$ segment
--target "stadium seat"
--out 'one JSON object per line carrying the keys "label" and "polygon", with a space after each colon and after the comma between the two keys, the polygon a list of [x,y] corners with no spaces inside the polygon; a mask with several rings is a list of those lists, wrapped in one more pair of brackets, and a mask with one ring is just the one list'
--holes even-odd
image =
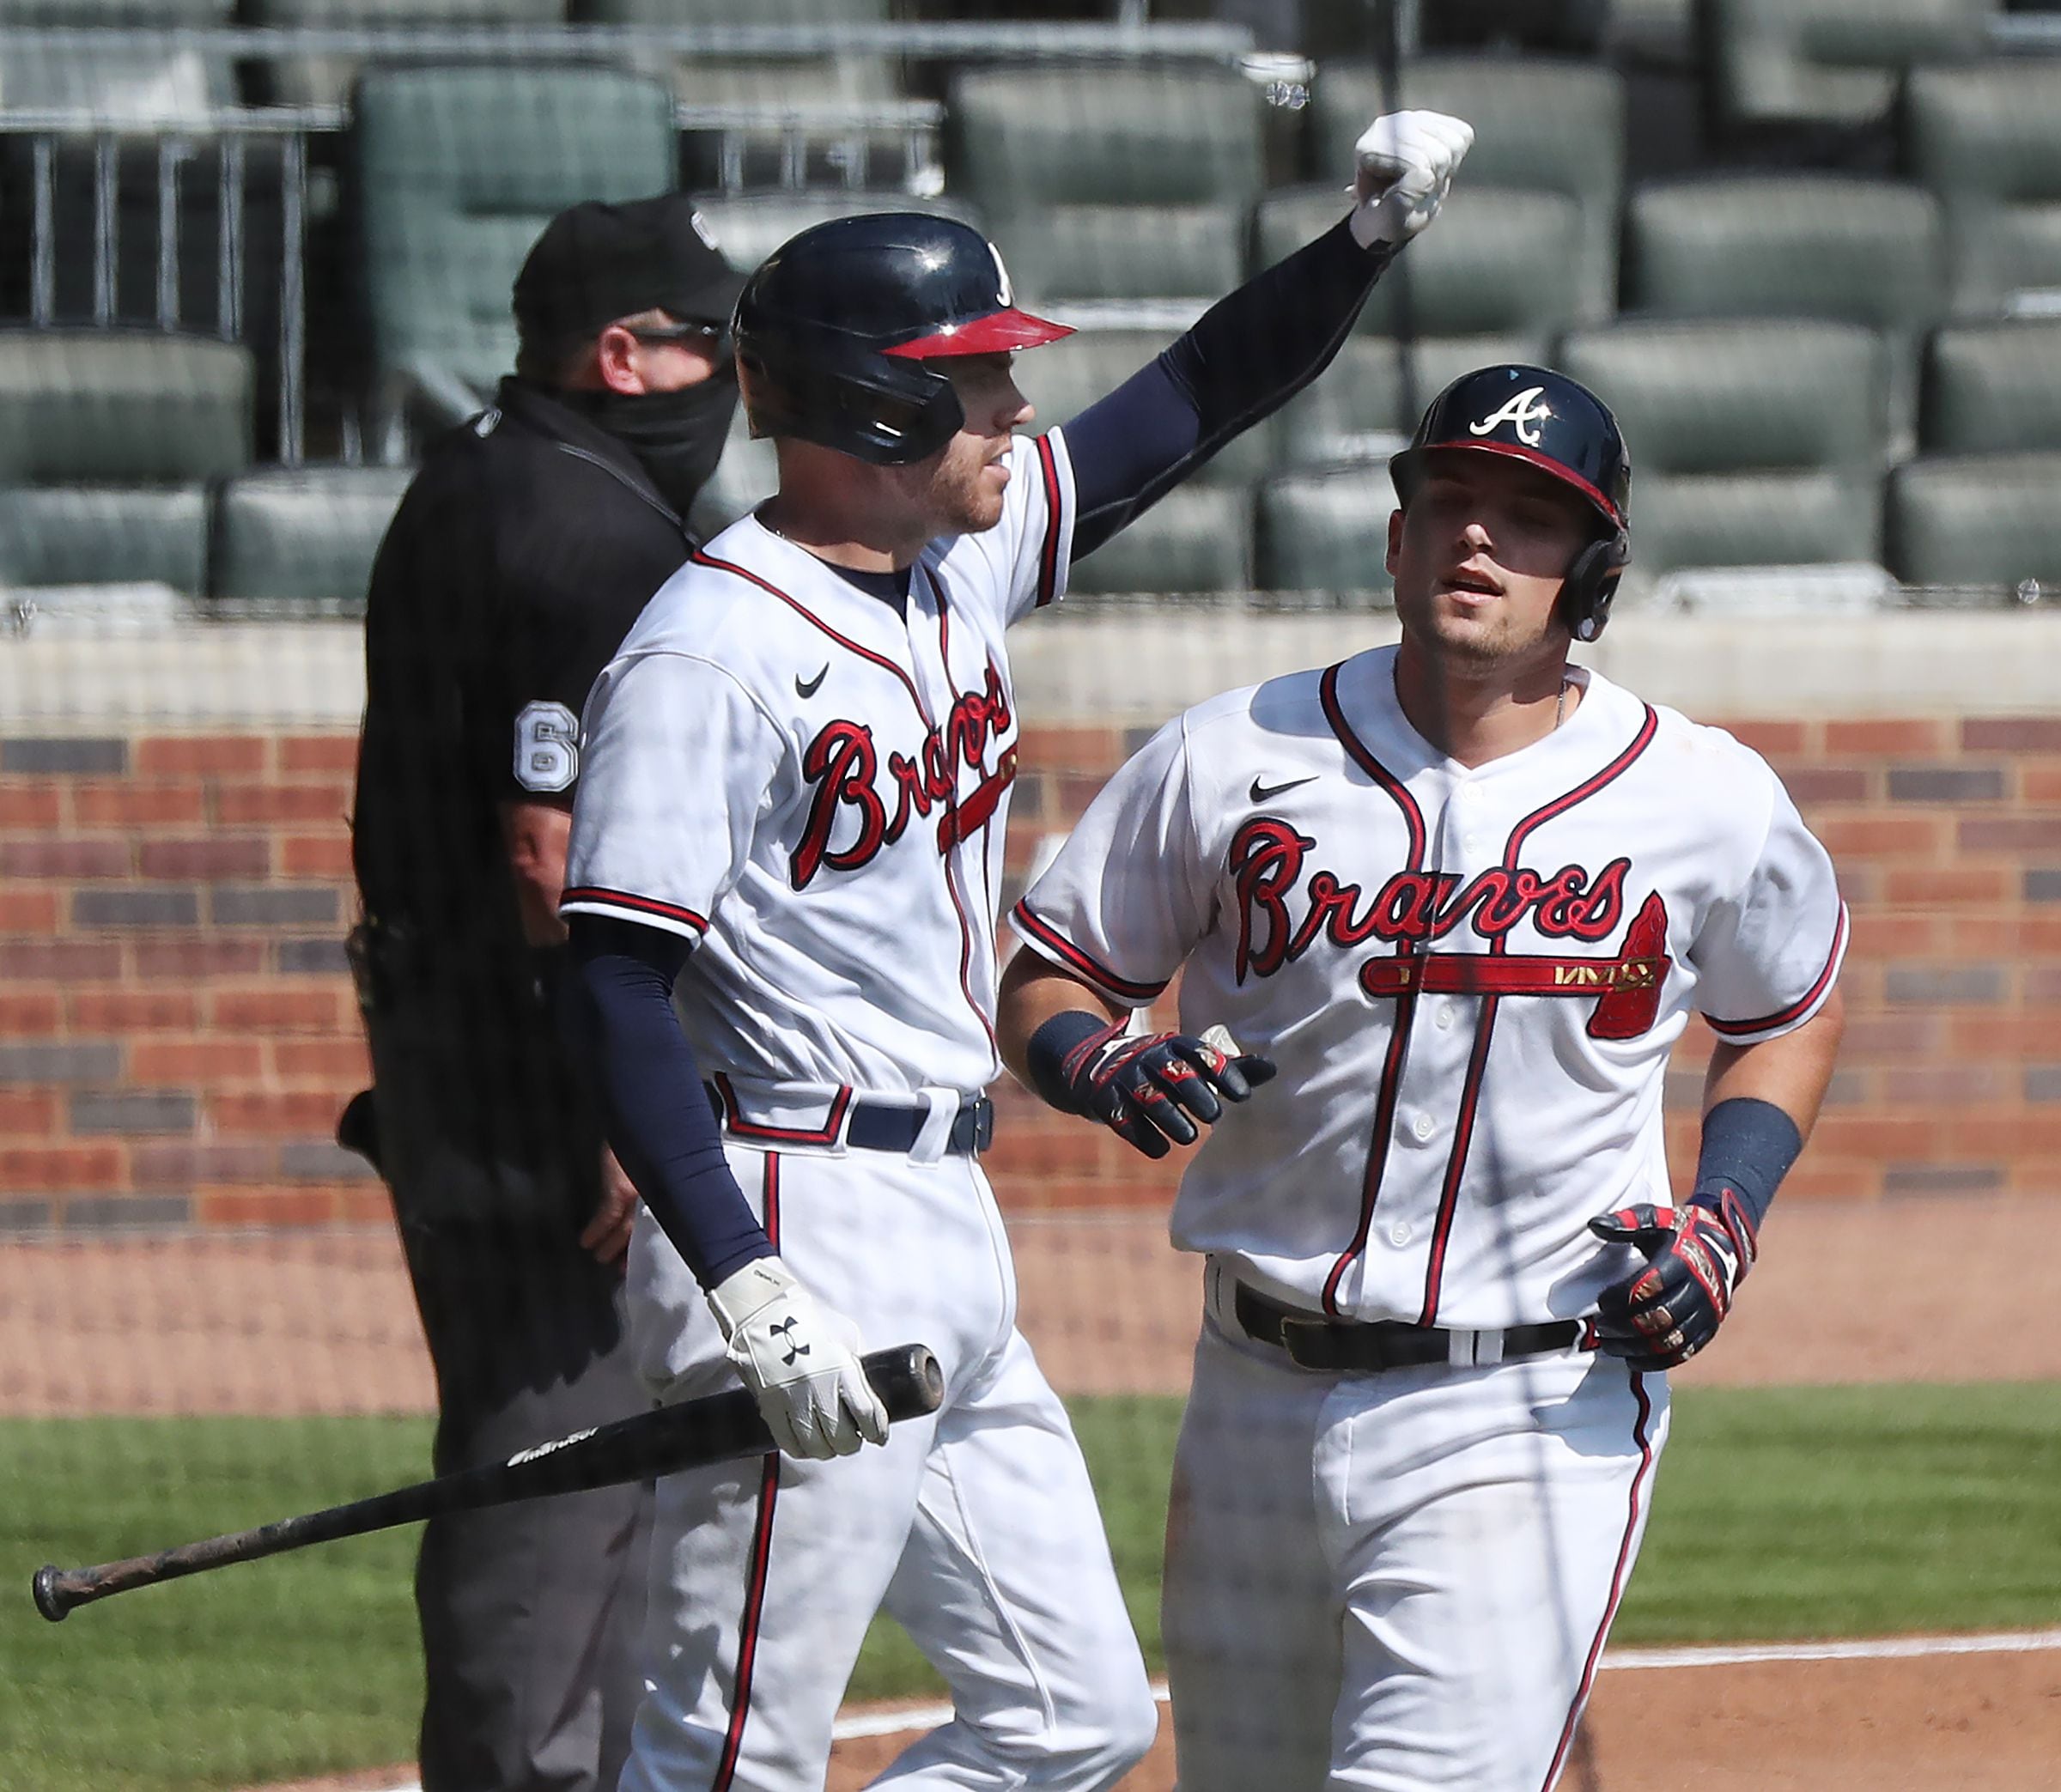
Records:
{"label": "stadium seat", "polygon": [[1255,535],[1255,582],[1262,591],[1326,592],[1336,597],[1359,597],[1373,592],[1388,601],[1393,585],[1385,566],[1388,520],[1395,507],[1394,490],[1383,467],[1362,465],[1293,471],[1267,481],[1258,490]]}
{"label": "stadium seat", "polygon": [[1011,271],[1025,298],[1037,302],[1218,297],[1243,279],[1249,215],[1262,181],[1262,98],[1256,86],[1232,70],[1203,64],[976,69],[960,72],[951,82],[947,149],[950,188],[975,206],[1004,248]]}
{"label": "stadium seat", "polygon": [[[240,0],[240,16],[252,26],[281,28],[316,27],[346,29],[414,27],[557,26],[564,21],[564,0]],[[332,106],[345,103],[361,66],[360,59],[344,57],[277,58],[257,65],[252,78],[257,98],[266,104],[294,106]]]}
{"label": "stadium seat", "polygon": [[2061,320],[2020,320],[1942,328],[1927,343],[1921,389],[1919,440],[1926,453],[1950,454],[1999,453],[2061,450]]}
{"label": "stadium seat", "polygon": [[1887,501],[1887,562],[1900,580],[1911,585],[2016,588],[2029,580],[2052,592],[2061,588],[2061,453],[1924,457],[1905,462],[1890,474]]}
{"label": "stadium seat", "polygon": [[1072,569],[1068,589],[1078,594],[1243,592],[1251,588],[1253,573],[1251,495],[1249,487],[1192,483],[1173,489],[1153,507]]}
{"label": "stadium seat", "polygon": [[583,199],[625,200],[666,190],[676,181],[671,97],[659,82],[599,67],[463,66],[373,70],[359,83],[352,145],[355,203],[364,257],[368,321],[376,401],[382,410],[411,400],[440,422],[460,419],[513,364],[515,340],[509,297],[514,273],[546,221],[560,209]]}
{"label": "stadium seat", "polygon": [[1633,192],[1627,211],[1625,308],[1662,316],[1816,318],[1861,325],[1882,333],[1890,352],[1892,438],[1900,449],[1912,437],[1918,339],[1940,319],[1944,306],[1943,256],[1938,201],[1915,185],[1840,175],[1754,175],[1648,184]]}
{"label": "stadium seat", "polygon": [[1882,474],[1888,458],[1884,342],[1876,333],[1857,325],[1807,320],[1745,320],[1703,323],[1629,320],[1573,335],[1563,343],[1557,364],[1597,392],[1617,414],[1632,459],[1632,567],[1626,583],[1634,589],[1675,568],[1870,562],[1880,561]]}
{"label": "stadium seat", "polygon": [[1760,142],[1817,146],[1821,155],[1839,155],[1839,133],[1864,146],[1870,134],[1888,141],[1894,98],[1905,70],[1917,65],[1962,60],[1980,53],[1994,0],[1705,0],[1711,116],[1720,143],[1738,148]]}
{"label": "stadium seat", "polygon": [[1961,68],[1913,70],[1906,90],[1903,135],[1909,172],[1940,197],[1946,231],[1951,307],[1957,315],[1976,317],[2037,304],[2049,309],[2061,304],[2061,64],[2051,58],[2028,58]]}
{"label": "stadium seat", "polygon": [[233,0],[8,0],[0,15],[9,27],[124,27],[168,33],[164,42],[143,49],[10,48],[0,73],[0,103],[11,110],[84,110],[101,119],[158,123],[200,123],[210,109],[234,102],[233,71],[228,58],[207,54],[192,42],[180,43],[168,34],[226,24]]}
{"label": "stadium seat", "polygon": [[192,594],[204,589],[208,481],[240,470],[251,456],[253,368],[247,350],[211,340],[107,331],[0,331],[0,585],[28,586],[160,581]]}
{"label": "stadium seat", "polygon": [[[1486,286],[1473,305],[1503,309],[1521,302],[1534,314],[1559,312],[1568,324],[1597,321],[1611,313],[1617,297],[1618,222],[1623,184],[1625,103],[1623,78],[1599,65],[1531,58],[1426,57],[1407,65],[1396,91],[1400,105],[1450,112],[1472,122],[1477,134],[1438,225],[1409,248],[1413,305],[1417,284],[1442,297]],[[1371,64],[1327,64],[1312,88],[1314,175],[1335,194],[1349,175],[1355,139],[1389,104],[1380,70]],[[1426,322],[1419,333],[1458,335],[1516,326],[1507,321],[1459,327]],[[1377,293],[1374,325],[1392,323],[1394,296]],[[1529,283],[1542,289],[1529,300],[1507,289]]]}
{"label": "stadium seat", "polygon": [[412,474],[404,468],[307,465],[296,468],[271,467],[235,474],[222,484],[216,496],[210,583],[211,596],[233,602],[356,606],[363,602],[375,552]]}

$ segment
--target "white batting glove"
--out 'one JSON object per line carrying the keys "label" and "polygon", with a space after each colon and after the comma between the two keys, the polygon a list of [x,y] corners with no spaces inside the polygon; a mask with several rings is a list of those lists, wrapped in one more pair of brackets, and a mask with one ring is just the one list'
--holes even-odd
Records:
{"label": "white batting glove", "polygon": [[818,1302],[775,1256],[753,1260],[709,1291],[708,1298],[727,1339],[726,1354],[754,1397],[780,1450],[796,1458],[822,1460],[857,1452],[863,1440],[884,1444],[888,1432],[888,1417],[859,1364],[860,1337],[856,1326],[836,1310]]}
{"label": "white batting glove", "polygon": [[1351,221],[1352,234],[1364,249],[1381,243],[1397,249],[1427,226],[1438,211],[1454,176],[1474,137],[1473,127],[1457,118],[1427,111],[1406,111],[1381,117],[1357,140],[1354,194],[1358,203]]}

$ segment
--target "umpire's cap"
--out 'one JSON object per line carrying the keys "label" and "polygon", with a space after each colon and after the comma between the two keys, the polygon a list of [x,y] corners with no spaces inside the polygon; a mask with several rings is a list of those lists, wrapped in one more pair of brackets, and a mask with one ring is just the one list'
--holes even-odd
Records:
{"label": "umpire's cap", "polygon": [[876,464],[899,465],[922,459],[945,445],[964,421],[951,380],[925,364],[936,359],[1015,350],[1051,343],[1072,331],[1018,309],[1000,252],[976,230],[956,220],[920,213],[876,213],[836,219],[800,232],[773,253],[747,280],[734,317],[739,359],[747,379],[747,413],[753,434],[806,440]]}
{"label": "umpire's cap", "polygon": [[525,343],[547,346],[590,337],[618,319],[659,308],[681,322],[727,326],[744,277],[725,260],[689,195],[670,192],[624,203],[581,202],[553,216],[532,248],[514,283],[513,302],[519,333]]}
{"label": "umpire's cap", "polygon": [[1597,537],[1569,567],[1561,597],[1561,616],[1576,638],[1589,641],[1601,634],[1623,568],[1629,558],[1631,459],[1614,416],[1596,394],[1565,374],[1529,364],[1501,364],[1475,370],[1456,380],[1432,400],[1408,446],[1391,458],[1389,466],[1394,489],[1406,507],[1425,476],[1426,459],[1433,451],[1463,451],[1505,456],[1537,468],[1578,492],[1598,518]]}

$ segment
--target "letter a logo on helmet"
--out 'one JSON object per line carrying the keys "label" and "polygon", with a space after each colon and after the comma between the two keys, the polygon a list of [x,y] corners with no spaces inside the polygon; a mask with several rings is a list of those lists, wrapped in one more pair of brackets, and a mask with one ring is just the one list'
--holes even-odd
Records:
{"label": "letter a logo on helmet", "polygon": [[1488,416],[1468,425],[1470,435],[1486,436],[1500,426],[1508,423],[1520,441],[1528,446],[1537,448],[1541,440],[1540,425],[1553,416],[1552,408],[1543,402],[1543,386],[1533,386],[1517,394]]}

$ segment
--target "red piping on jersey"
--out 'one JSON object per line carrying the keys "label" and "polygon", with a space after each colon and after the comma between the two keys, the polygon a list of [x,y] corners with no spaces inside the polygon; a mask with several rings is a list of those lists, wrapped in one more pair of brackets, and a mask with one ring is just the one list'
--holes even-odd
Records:
{"label": "red piping on jersey", "polygon": [[[780,1483],[780,1454],[776,1451],[766,1459],[762,1473],[740,1628],[730,1720],[710,1792],[729,1792],[733,1783],[749,1711],[768,1581],[774,1516]],[[763,1184],[763,1224],[769,1240],[777,1250],[780,1243],[779,1157],[770,1151],[765,1156]]]}
{"label": "red piping on jersey", "polygon": [[1809,1011],[1823,995],[1833,979],[1843,957],[1849,927],[1848,910],[1842,902],[1829,956],[1822,972],[1811,987],[1800,999],[1772,1015],[1748,1021],[1722,1021],[1705,1016],[1708,1025],[1721,1036],[1736,1037],[1785,1024]]}
{"label": "red piping on jersey", "polygon": [[705,934],[709,924],[706,918],[688,908],[648,897],[596,886],[576,886],[562,890],[560,907],[575,902],[590,902],[676,920]]}
{"label": "red piping on jersey", "polygon": [[927,728],[931,726],[909,674],[891,659],[854,642],[818,618],[796,599],[760,575],[738,564],[716,558],[696,548],[690,556],[692,562],[741,577],[779,599],[832,641],[896,676],[906,690]]}
{"label": "red piping on jersey", "polygon": [[1047,514],[1044,538],[1040,552],[1037,593],[1034,608],[1044,608],[1052,602],[1057,586],[1057,564],[1060,532],[1061,487],[1056,468],[1055,458],[1049,436],[1041,435],[1034,439],[1045,489]]}
{"label": "red piping on jersey", "polygon": [[1146,1003],[1156,999],[1167,987],[1166,982],[1142,983],[1123,980],[1080,949],[1034,914],[1024,897],[1016,904],[1012,914],[1024,931],[1071,969],[1110,994],[1126,1001]]}
{"label": "red piping on jersey", "polygon": [[[1492,994],[1483,1000],[1444,1180],[1427,1264],[1425,1296],[1419,1324],[1435,1325],[1442,1292],[1442,1276],[1473,1133],[1499,999]],[[1645,705],[1642,722],[1629,744],[1599,772],[1517,822],[1508,837],[1501,861],[1505,869],[1514,872],[1529,835],[1545,823],[1564,814],[1614,781],[1644,754],[1657,731],[1657,714],[1651,705]],[[1487,951],[1494,957],[1506,956],[1507,934],[1493,937]]]}
{"label": "red piping on jersey", "polygon": [[[1416,993],[1414,988],[1399,995],[1377,1100],[1357,1229],[1347,1249],[1334,1260],[1322,1290],[1322,1309],[1328,1315],[1338,1316],[1337,1290],[1348,1267],[1365,1249],[1385,1169],[1410,1030],[1416,1007]],[[1336,696],[1340,665],[1334,664],[1321,676],[1320,696],[1327,721],[1349,756],[1398,806],[1406,825],[1409,843],[1407,870],[1422,872],[1427,834],[1421,811],[1400,780],[1382,765],[1351,728]],[[1397,957],[1414,956],[1414,942],[1406,939],[1397,942]]]}
{"label": "red piping on jersey", "polygon": [[751,1121],[744,1117],[728,1074],[718,1071],[710,1077],[723,1104],[725,1129],[740,1139],[794,1145],[833,1146],[837,1141],[844,1115],[853,1098],[852,1086],[842,1084],[832,1099],[824,1125],[818,1128],[785,1127]]}
{"label": "red piping on jersey", "polygon": [[[988,1013],[976,996],[970,979],[973,939],[971,925],[953,878],[954,861],[945,839],[945,823],[955,823],[959,812],[957,791],[958,773],[955,764],[952,775],[953,793],[948,807],[939,822],[940,869],[961,933],[959,981],[963,993],[994,1051],[999,1054],[999,1046]],[[947,687],[957,689],[950,667],[948,607],[943,589],[934,580],[930,582],[939,613],[940,659]]]}
{"label": "red piping on jersey", "polygon": [[1638,1526],[1644,1484],[1653,1468],[1654,1453],[1647,1428],[1652,1411],[1642,1373],[1632,1372],[1630,1378],[1638,1408],[1632,1433],[1641,1457],[1629,1492],[1628,1514],[1604,1611],[1592,1643],[1553,1759],[1541,1784],[1541,1792],[1549,1792],[1562,1766],[1594,1680],[1603,1645],[1624,1592]]}

